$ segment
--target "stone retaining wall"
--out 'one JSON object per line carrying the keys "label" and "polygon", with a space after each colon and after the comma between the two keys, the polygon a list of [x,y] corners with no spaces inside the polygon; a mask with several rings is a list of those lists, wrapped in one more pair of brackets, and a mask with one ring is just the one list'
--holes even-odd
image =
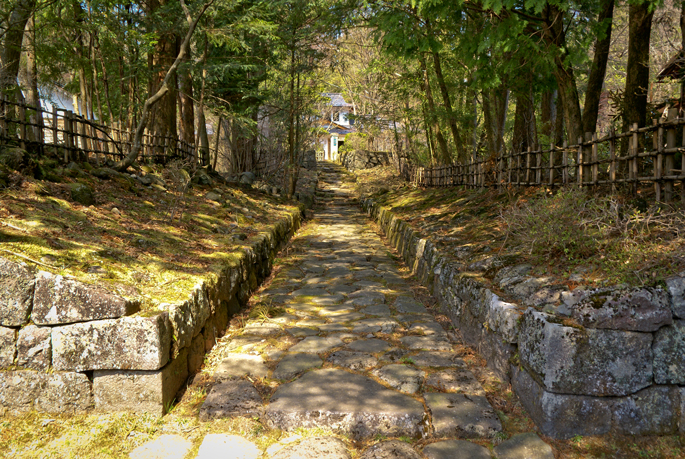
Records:
{"label": "stone retaining wall", "polygon": [[250,294],[269,273],[278,250],[300,226],[300,215],[298,211],[276,223],[269,232],[263,234],[248,248],[243,250],[237,262],[218,273],[208,273],[207,280],[195,286],[187,300],[179,304],[163,304],[157,312],[141,312],[139,303],[113,294],[102,288],[43,271],[35,271],[27,265],[0,258],[0,410],[12,412],[35,410],[50,412],[120,411],[127,410],[162,415],[189,375],[199,370],[205,354],[226,329],[230,315],[235,314],[246,302]]}
{"label": "stone retaining wall", "polygon": [[340,160],[343,166],[350,170],[355,171],[353,170],[367,169],[379,166],[386,166],[390,164],[390,157],[388,152],[378,151],[359,150],[340,152]]}
{"label": "stone retaining wall", "polygon": [[[685,273],[668,280],[665,288],[603,288],[569,291],[545,279],[525,275],[531,269],[524,265],[510,266],[495,256],[486,257],[470,264],[448,259],[427,239],[420,238],[411,227],[388,210],[367,199],[362,204],[370,217],[374,218],[421,282],[437,297],[442,310],[460,331],[466,343],[477,349],[495,372],[511,385],[527,411],[544,434],[555,438],[612,433],[639,435],[685,433]],[[505,301],[492,290],[502,291],[508,297],[517,298],[516,302]]]}

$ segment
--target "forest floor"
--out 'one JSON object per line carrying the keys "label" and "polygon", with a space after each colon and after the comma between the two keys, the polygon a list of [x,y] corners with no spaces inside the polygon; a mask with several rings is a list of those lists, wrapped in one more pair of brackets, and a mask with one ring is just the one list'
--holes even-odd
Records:
{"label": "forest floor", "polygon": [[418,189],[397,178],[390,167],[379,167],[356,172],[359,194],[389,208],[423,237],[428,236],[456,259],[473,261],[496,254],[512,263],[526,263],[533,266],[532,276],[555,276],[562,279],[573,278],[576,285],[598,286],[629,285],[664,285],[664,280],[685,270],[685,208],[681,205],[650,205],[644,200],[624,196],[595,194],[574,188],[557,190],[553,193],[545,189],[470,190],[459,187]]}
{"label": "forest floor", "polygon": [[141,299],[143,309],[185,300],[192,287],[211,273],[236,260],[236,254],[280,217],[299,211],[298,203],[235,184],[204,174],[192,177],[180,167],[152,168],[144,166],[137,174],[120,174],[105,168],[95,169],[88,163],[73,164],[50,174],[51,180],[39,180],[30,175],[12,172],[7,179],[7,186],[0,190],[0,256],[19,262],[28,262],[44,270],[78,279],[87,283],[97,283],[125,297]]}

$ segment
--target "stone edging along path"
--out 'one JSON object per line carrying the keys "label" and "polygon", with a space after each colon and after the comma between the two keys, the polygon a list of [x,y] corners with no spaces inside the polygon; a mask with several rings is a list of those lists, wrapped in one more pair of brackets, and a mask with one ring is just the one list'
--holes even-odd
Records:
{"label": "stone edging along path", "polygon": [[535,284],[535,278],[528,277],[515,266],[501,268],[492,281],[477,273],[467,271],[443,255],[429,239],[422,238],[404,221],[370,199],[362,199],[362,208],[376,221],[412,271],[438,300],[442,310],[460,331],[465,342],[474,347],[486,358],[489,367],[510,384],[524,406],[543,434],[555,438],[570,438],[576,435],[602,435],[610,432],[629,435],[672,434],[685,431],[685,277],[675,277],[667,281],[667,288],[608,288],[568,292],[556,292],[556,306],[543,313],[536,308],[504,301],[493,290],[506,284]]}
{"label": "stone edging along path", "polygon": [[162,304],[157,312],[140,312],[138,303],[113,294],[102,288],[43,271],[36,272],[24,264],[0,258],[0,410],[14,412],[34,410],[59,413],[79,413],[93,410],[106,412],[127,410],[162,415],[188,377],[200,369],[205,355],[226,329],[230,316],[238,312],[261,281],[269,275],[275,255],[300,226],[301,212],[297,211],[274,223],[269,231],[261,233],[250,246],[243,249],[235,262],[196,285],[186,301],[176,304]]}

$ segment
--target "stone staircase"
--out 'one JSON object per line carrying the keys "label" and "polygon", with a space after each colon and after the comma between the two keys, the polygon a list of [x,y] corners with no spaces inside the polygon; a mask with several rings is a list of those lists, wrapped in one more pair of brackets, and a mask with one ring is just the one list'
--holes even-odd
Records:
{"label": "stone staircase", "polygon": [[[212,374],[212,386],[199,412],[200,421],[209,422],[239,416],[258,417],[265,427],[292,433],[263,451],[240,435],[207,434],[196,458],[368,458],[553,458],[552,449],[534,433],[521,434],[504,441],[501,421],[486,397],[486,392],[457,350],[460,343],[455,333],[444,330],[429,309],[416,299],[408,279],[356,206],[343,169],[334,163],[320,163],[315,218],[294,238],[289,256],[283,257],[283,267],[259,296],[259,301],[280,312],[250,320],[230,336],[228,344],[220,346],[222,362]],[[132,451],[130,458],[186,458],[192,444],[181,435],[165,435]],[[336,435],[299,435],[297,430],[321,428]]]}

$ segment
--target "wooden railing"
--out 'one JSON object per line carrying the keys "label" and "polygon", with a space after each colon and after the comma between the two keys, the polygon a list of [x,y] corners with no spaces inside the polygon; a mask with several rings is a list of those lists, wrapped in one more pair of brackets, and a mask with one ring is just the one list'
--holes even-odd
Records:
{"label": "wooden railing", "polygon": [[[99,163],[108,159],[115,160],[123,158],[130,152],[133,138],[133,131],[121,127],[117,122],[110,126],[105,126],[65,110],[56,108],[51,111],[5,100],[0,97],[0,144],[16,144],[24,149],[37,150],[46,154],[50,150],[66,163],[73,160],[92,158]],[[165,163],[177,159],[193,162],[202,166],[202,156],[194,145],[173,137],[156,135],[145,129],[139,161],[146,163]]]}
{"label": "wooden railing", "polygon": [[513,186],[553,186],[576,185],[580,187],[610,187],[613,192],[620,186],[635,194],[644,185],[654,186],[656,200],[660,202],[672,202],[678,194],[685,204],[685,118],[677,118],[677,111],[671,108],[667,119],[654,120],[652,126],[640,128],[635,124],[628,133],[611,133],[599,139],[595,134],[584,140],[579,138],[577,144],[549,149],[504,154],[495,159],[482,159],[459,164],[430,168],[417,167],[413,170],[412,181],[415,185],[427,187],[448,186],[464,186],[470,188]]}

